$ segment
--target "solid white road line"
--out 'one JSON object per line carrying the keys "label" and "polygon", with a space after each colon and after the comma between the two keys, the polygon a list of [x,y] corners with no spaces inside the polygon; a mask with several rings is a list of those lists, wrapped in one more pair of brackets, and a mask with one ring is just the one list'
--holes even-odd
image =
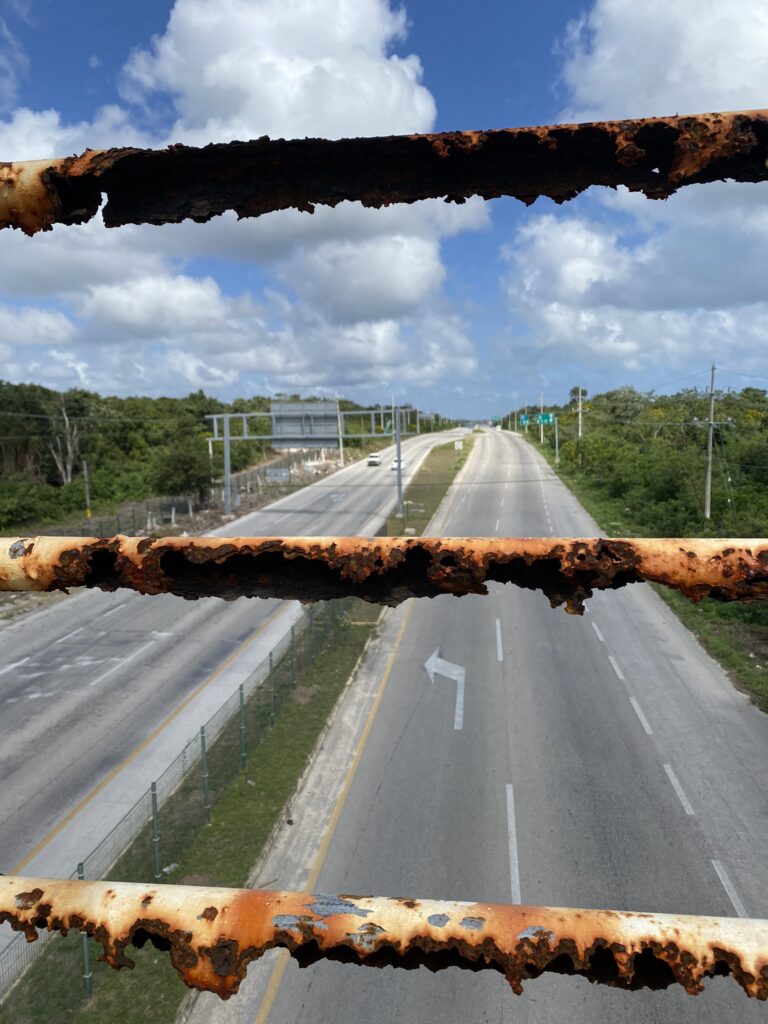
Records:
{"label": "solid white road line", "polygon": [[686,795],[683,790],[681,785],[670,765],[664,763],[663,767],[687,815],[694,817],[695,813]]}
{"label": "solid white road line", "polygon": [[506,789],[507,823],[511,897],[512,903],[518,904],[522,903],[517,840],[514,795],[513,786],[507,783]]}
{"label": "solid white road line", "polygon": [[622,671],[613,655],[609,655],[608,657],[616,675],[622,681],[626,681]]}
{"label": "solid white road line", "polygon": [[101,618],[107,617],[124,607],[127,602],[124,602],[110,609],[102,614]]}
{"label": "solid white road line", "polygon": [[109,669],[103,673],[89,684],[92,687],[97,685],[113,673],[144,651],[156,641],[151,640],[115,664]]}
{"label": "solid white road line", "polygon": [[496,617],[496,637],[497,659],[498,662],[503,662],[503,650],[500,619]]}
{"label": "solid white road line", "polygon": [[28,656],[18,661],[11,663],[0,670],[0,677],[13,669],[18,667],[24,664],[28,661],[30,656]]}
{"label": "solid white road line", "polygon": [[596,623],[592,621],[591,625],[599,641],[603,643],[605,642],[605,639]]}
{"label": "solid white road line", "polygon": [[738,916],[742,918],[748,917],[746,910],[725,869],[720,861],[713,859],[712,864]]}
{"label": "solid white road line", "polygon": [[629,700],[633,707],[643,728],[647,735],[652,736],[653,732],[638,702],[635,698],[630,696]]}
{"label": "solid white road line", "polygon": [[84,627],[80,627],[60,637],[57,641],[53,643],[59,643],[64,641],[76,635],[84,629]]}

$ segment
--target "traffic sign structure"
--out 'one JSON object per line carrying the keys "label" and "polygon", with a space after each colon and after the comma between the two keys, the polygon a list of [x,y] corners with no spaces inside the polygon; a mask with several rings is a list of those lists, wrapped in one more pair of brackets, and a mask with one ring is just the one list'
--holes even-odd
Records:
{"label": "traffic sign structure", "polygon": [[553,424],[554,420],[554,413],[541,413],[537,415],[537,422],[541,425],[549,425]]}
{"label": "traffic sign structure", "polygon": [[530,420],[530,416],[527,414],[521,414],[518,418],[519,423],[523,426],[527,426]]}

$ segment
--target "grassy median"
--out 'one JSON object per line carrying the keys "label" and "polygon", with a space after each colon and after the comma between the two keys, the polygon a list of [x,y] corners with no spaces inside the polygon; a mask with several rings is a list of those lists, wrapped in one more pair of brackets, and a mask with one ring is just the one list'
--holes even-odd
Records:
{"label": "grassy median", "polygon": [[[182,821],[183,812],[197,800],[194,780],[187,778],[160,811],[183,836],[183,851],[166,874],[171,882],[242,887],[293,792],[322,731],[369,639],[375,632],[381,609],[355,599],[315,654],[311,664],[311,680],[300,678],[281,704],[273,726],[266,729],[262,743],[249,753],[245,766],[230,781],[217,785],[210,823]],[[172,1024],[188,991],[171,967],[168,956],[148,944],[142,949],[128,948],[137,969],[117,972],[96,961],[102,947],[92,941],[88,942],[93,978],[93,996],[84,1000],[82,935],[76,932],[63,939],[55,938],[0,1007],[0,1024],[89,1024],[109,1020],[129,1024]],[[421,534],[471,451],[472,438],[466,438],[461,452],[452,443],[433,448],[405,492],[407,518],[390,517],[385,534],[400,535],[407,528]],[[152,881],[149,830],[142,832],[108,875],[115,880]],[[210,749],[211,766],[228,759],[236,743],[229,725]]]}

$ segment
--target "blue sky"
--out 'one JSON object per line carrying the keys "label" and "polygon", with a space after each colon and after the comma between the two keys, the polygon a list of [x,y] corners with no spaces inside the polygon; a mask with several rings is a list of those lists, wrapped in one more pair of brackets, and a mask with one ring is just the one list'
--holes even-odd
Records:
{"label": "blue sky", "polygon": [[[367,403],[388,395],[458,415],[481,417],[536,400],[562,401],[575,383],[593,391],[624,384],[663,390],[683,377],[695,385],[712,359],[725,369],[722,382],[736,387],[768,377],[765,341],[768,318],[763,272],[768,245],[765,186],[720,185],[688,191],[662,204],[596,189],[560,208],[543,199],[528,210],[510,200],[365,211],[351,205],[309,216],[290,212],[238,224],[229,216],[207,224],[107,231],[97,222],[31,239],[6,231],[0,238],[0,353],[6,378],[113,393],[182,394],[201,386],[220,397],[282,391],[346,395]],[[0,0],[0,139],[4,159],[58,156],[90,146],[193,144],[262,135],[345,135],[499,127],[582,119],[763,106],[768,103],[768,12],[759,0],[736,0],[722,11],[685,0],[651,0],[641,9],[629,0],[471,6],[451,0],[413,0],[402,8],[380,0],[188,0],[114,5],[82,0]]]}

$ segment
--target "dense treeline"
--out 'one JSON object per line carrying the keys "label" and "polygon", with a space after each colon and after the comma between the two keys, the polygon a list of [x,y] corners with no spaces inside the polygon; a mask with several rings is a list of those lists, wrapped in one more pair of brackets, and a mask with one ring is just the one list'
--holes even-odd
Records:
{"label": "dense treeline", "polygon": [[[7,532],[29,525],[53,524],[85,510],[84,468],[87,464],[91,507],[110,511],[126,501],[137,501],[156,495],[205,494],[223,469],[222,444],[214,444],[211,463],[207,440],[212,428],[206,416],[219,412],[265,413],[249,421],[249,433],[270,433],[269,398],[258,396],[226,404],[199,391],[182,398],[106,397],[78,388],[61,393],[35,384],[13,384],[0,381],[0,529]],[[269,450],[267,442],[240,441],[231,445],[232,469],[238,470],[262,460]],[[345,432],[358,433],[370,430],[370,416],[345,417]],[[392,430],[386,406],[375,427],[385,433]],[[342,399],[341,409],[351,411],[361,407]],[[240,433],[240,420],[232,421],[233,437]],[[425,421],[421,429],[430,429],[433,421]],[[297,394],[279,397],[298,401]],[[349,447],[361,444],[350,439]]]}
{"label": "dense treeline", "polygon": [[[572,389],[570,404],[547,409],[557,416],[562,475],[583,481],[605,512],[612,533],[666,536],[728,535],[733,536],[764,536],[768,534],[768,401],[767,391],[749,386],[741,391],[716,392],[710,521],[704,518],[704,494],[707,454],[708,392],[691,389],[672,395],[643,394],[628,386],[591,397],[582,389],[583,436],[578,438],[578,388]],[[555,429],[547,426],[545,443],[554,451]],[[529,438],[538,439],[538,427],[529,425]]]}

